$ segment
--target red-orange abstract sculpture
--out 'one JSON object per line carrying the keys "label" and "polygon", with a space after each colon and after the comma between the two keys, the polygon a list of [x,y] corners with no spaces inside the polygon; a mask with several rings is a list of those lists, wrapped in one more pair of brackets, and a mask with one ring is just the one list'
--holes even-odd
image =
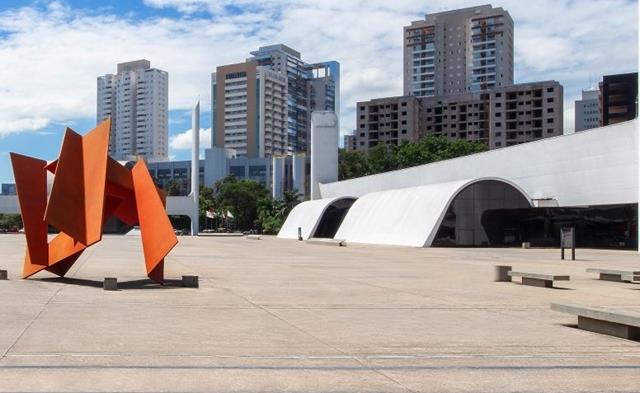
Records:
{"label": "red-orange abstract sculpture", "polygon": [[[130,170],[108,156],[110,120],[106,120],[83,137],[67,127],[58,160],[47,165],[45,161],[22,155],[11,153],[11,158],[27,244],[22,278],[27,278],[40,271],[45,270],[63,277],[86,248],[102,239],[102,227],[108,218],[114,216],[127,224],[140,226],[147,276],[160,284],[164,279],[164,258],[178,242],[165,210],[165,195],[153,182],[145,163],[141,160]],[[53,173],[54,177],[50,195],[47,199],[47,172]],[[48,229],[50,225],[60,232],[48,242]]]}

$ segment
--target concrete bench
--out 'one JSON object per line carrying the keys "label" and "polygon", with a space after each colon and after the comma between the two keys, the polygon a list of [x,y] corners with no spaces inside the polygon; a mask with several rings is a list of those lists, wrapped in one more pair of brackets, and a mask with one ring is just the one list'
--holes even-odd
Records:
{"label": "concrete bench", "polygon": [[569,281],[571,276],[565,275],[553,275],[521,272],[511,271],[507,274],[512,277],[522,277],[522,285],[528,285],[549,288],[553,288],[553,281]]}
{"label": "concrete bench", "polygon": [[575,315],[578,317],[578,328],[585,330],[614,336],[627,339],[640,340],[640,313],[620,310],[570,304],[551,303],[551,309],[555,311]]}
{"label": "concrete bench", "polygon": [[326,245],[335,246],[346,246],[346,240],[327,238],[311,238],[305,241],[307,242],[305,243],[312,244]]}
{"label": "concrete bench", "polygon": [[246,238],[250,240],[261,240],[261,235],[251,234],[249,235],[247,235]]}
{"label": "concrete bench", "polygon": [[600,280],[608,281],[621,282],[629,282],[637,280],[640,280],[640,271],[630,271],[611,269],[589,268],[585,271],[591,273],[598,273]]}
{"label": "concrete bench", "polygon": [[113,277],[105,277],[103,283],[103,290],[112,291],[116,291],[118,290],[117,285],[117,278]]}
{"label": "concrete bench", "polygon": [[183,287],[198,288],[199,288],[199,276],[193,275],[183,275],[181,280],[182,284]]}

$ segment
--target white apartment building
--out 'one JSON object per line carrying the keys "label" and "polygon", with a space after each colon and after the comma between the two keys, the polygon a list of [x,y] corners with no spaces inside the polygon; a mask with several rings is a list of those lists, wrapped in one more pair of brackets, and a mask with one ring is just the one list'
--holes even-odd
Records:
{"label": "white apartment building", "polygon": [[479,6],[425,15],[425,20],[415,21],[404,27],[404,95],[414,95],[420,97],[448,95],[480,91],[513,84],[513,22],[508,12],[500,8],[494,8],[490,5]]}
{"label": "white apartment building", "polygon": [[582,90],[582,100],[576,100],[574,108],[575,112],[575,130],[576,132],[599,127],[600,125],[600,118],[599,91],[596,89],[592,90]]}
{"label": "white apartment building", "polygon": [[141,155],[149,161],[161,161],[168,160],[168,72],[151,67],[148,59],[117,64],[117,74],[108,74],[97,78],[97,119],[98,123],[110,117],[112,122],[109,149],[109,155],[118,160],[129,160]]}

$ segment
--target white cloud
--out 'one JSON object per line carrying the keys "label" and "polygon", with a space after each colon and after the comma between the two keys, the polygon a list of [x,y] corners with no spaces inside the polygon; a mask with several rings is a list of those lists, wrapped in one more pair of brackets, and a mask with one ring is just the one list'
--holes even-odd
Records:
{"label": "white cloud", "polygon": [[[175,150],[191,150],[193,141],[193,132],[191,128],[185,131],[172,136],[169,139],[169,145],[170,149]],[[201,149],[211,146],[211,128],[206,129],[202,128],[200,130],[200,138],[199,145]]]}
{"label": "white cloud", "polygon": [[[132,18],[71,8],[59,2],[7,10],[0,13],[0,137],[9,133],[37,130],[52,122],[95,116],[96,76],[115,71],[116,63],[143,58],[149,59],[153,66],[169,71],[170,109],[189,109],[196,97],[201,96],[203,111],[210,107],[210,74],[219,65],[242,61],[258,46],[282,42],[300,51],[307,62],[338,60],[341,64],[341,124],[343,133],[351,131],[355,124],[355,105],[357,101],[402,94],[402,27],[430,12],[476,5],[476,0],[395,0],[324,0],[144,0],[147,5],[155,7],[173,7],[184,15],[175,18],[159,17],[136,20]],[[637,3],[621,0],[541,0],[533,2],[506,0],[499,5],[510,11],[515,23],[516,82],[555,79],[565,86],[565,110],[582,87],[586,88],[590,77],[599,78],[604,74],[637,70]]]}

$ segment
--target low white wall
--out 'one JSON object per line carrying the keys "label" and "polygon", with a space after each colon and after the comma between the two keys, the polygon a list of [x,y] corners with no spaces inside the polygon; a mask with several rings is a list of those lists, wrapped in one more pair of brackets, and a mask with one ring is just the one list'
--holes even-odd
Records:
{"label": "low white wall", "polygon": [[[632,203],[638,203],[638,119],[628,122],[504,148],[468,156],[371,176],[320,185],[322,198],[344,196],[361,196],[374,192],[462,180],[492,177],[505,179],[513,183],[534,199],[555,198],[560,206],[575,206]],[[370,214],[379,214],[376,210]]]}
{"label": "low white wall", "polygon": [[17,196],[13,195],[0,195],[0,214],[19,214],[20,212]]}

